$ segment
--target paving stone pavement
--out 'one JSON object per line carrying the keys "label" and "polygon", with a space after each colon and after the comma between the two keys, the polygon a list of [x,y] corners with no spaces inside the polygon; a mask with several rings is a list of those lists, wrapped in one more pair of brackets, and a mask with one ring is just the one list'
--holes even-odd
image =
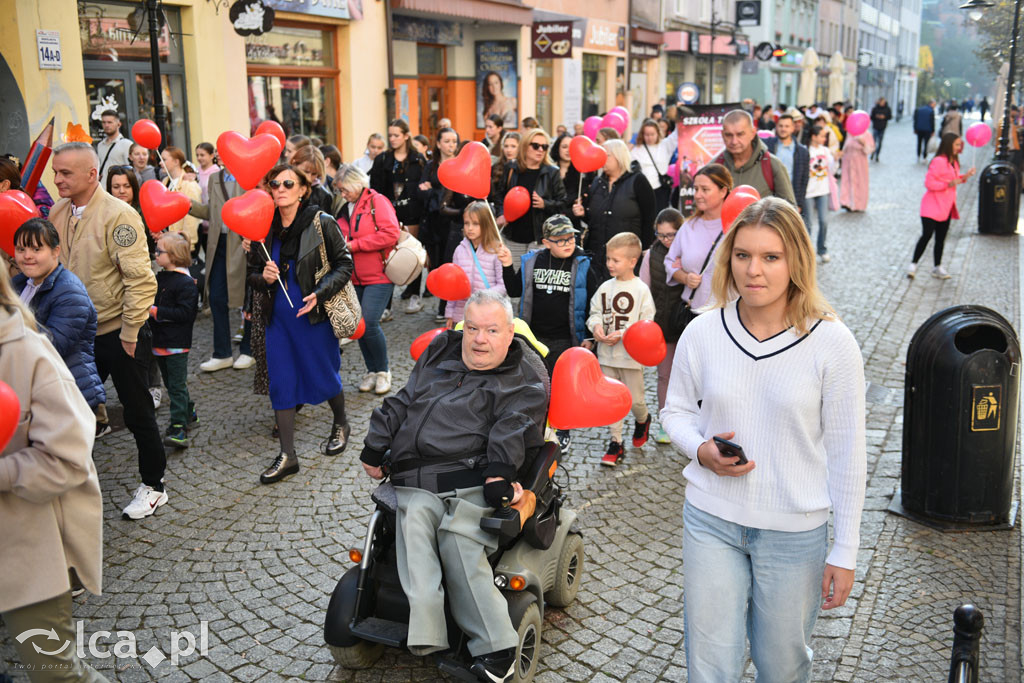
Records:
{"label": "paving stone pavement", "polygon": [[[152,667],[141,660],[89,659],[113,681],[224,681],[330,680],[335,681],[429,681],[441,678],[431,662],[393,651],[368,671],[337,670],[322,639],[322,622],[331,590],[348,564],[345,550],[361,540],[371,507],[369,482],[358,463],[357,452],[370,413],[380,398],[354,389],[364,371],[357,347],[347,345],[341,364],[354,446],[336,459],[318,454],[331,422],[326,406],[307,407],[298,417],[297,444],[303,471],[282,484],[261,487],[257,475],[277,454],[268,402],[251,394],[252,371],[197,372],[210,350],[210,317],[200,317],[188,381],[202,421],[189,448],[169,454],[167,482],[171,502],[143,522],[123,522],[119,512],[138,483],[134,442],[124,428],[98,442],[94,453],[104,495],[104,595],[77,598],[73,616],[82,621],[86,640],[100,630],[134,632],[140,656],[154,645],[169,654],[172,630],[199,633],[201,620],[208,624],[209,651]],[[1020,681],[1021,526],[1010,531],[943,534],[885,512],[900,476],[903,379],[907,346],[915,329],[933,312],[957,303],[980,303],[998,310],[1019,327],[1018,238],[976,235],[976,181],[960,189],[961,220],[953,223],[944,261],[954,278],[939,282],[923,272],[912,282],[903,273],[921,226],[917,213],[926,166],[912,162],[914,139],[907,120],[888,131],[881,163],[871,165],[872,200],[869,212],[831,214],[828,243],[834,260],[819,269],[824,290],[862,345],[868,380],[884,388],[868,409],[869,480],[856,583],[849,604],[819,618],[814,640],[814,681],[936,681],[947,675],[953,608],[972,600],[986,613],[981,665],[983,680]],[[624,464],[611,472],[597,464],[607,440],[606,429],[579,432],[566,462],[570,505],[579,511],[586,552],[585,576],[576,604],[546,613],[539,681],[685,681],[682,612],[681,513],[685,457],[665,445],[628,450]],[[400,312],[385,326],[396,384],[400,385],[413,365],[406,349],[413,336],[434,326],[430,298],[424,311],[411,316]],[[0,625],[0,658],[18,681],[11,635]],[[653,373],[648,373],[648,400],[655,406]],[[166,399],[157,416],[162,424],[168,420]]]}

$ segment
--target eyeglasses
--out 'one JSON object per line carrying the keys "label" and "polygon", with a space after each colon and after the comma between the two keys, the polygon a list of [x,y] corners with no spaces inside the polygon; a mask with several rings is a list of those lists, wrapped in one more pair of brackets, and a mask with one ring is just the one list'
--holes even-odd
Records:
{"label": "eyeglasses", "polygon": [[155,256],[156,255],[167,254],[168,252],[157,247],[154,251]]}
{"label": "eyeglasses", "polygon": [[268,181],[269,186],[273,189],[277,189],[283,185],[287,189],[292,189],[295,187],[296,181],[288,179],[283,181],[275,180]]}
{"label": "eyeglasses", "polygon": [[663,233],[659,232],[655,235],[660,239],[666,241],[671,241],[676,237],[676,233]]}
{"label": "eyeglasses", "polygon": [[569,244],[574,243],[576,237],[572,236],[560,239],[548,238],[544,238],[549,242],[559,247],[566,246]]}
{"label": "eyeglasses", "polygon": [[533,150],[538,151],[547,151],[549,148],[549,144],[543,143],[530,142],[529,145]]}

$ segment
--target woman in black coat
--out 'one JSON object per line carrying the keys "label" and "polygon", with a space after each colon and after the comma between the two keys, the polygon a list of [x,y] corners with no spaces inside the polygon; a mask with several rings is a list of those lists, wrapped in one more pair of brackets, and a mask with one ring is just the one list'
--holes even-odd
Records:
{"label": "woman in black coat", "polygon": [[[254,349],[262,362],[260,370],[267,373],[269,393],[279,429],[280,453],[261,477],[261,483],[270,484],[299,471],[294,445],[296,406],[328,402],[333,413],[333,423],[325,448],[326,455],[338,455],[345,449],[350,433],[342,390],[339,346],[324,305],[348,283],[353,271],[352,257],[335,220],[310,201],[311,185],[305,174],[289,164],[281,164],[268,173],[268,182],[276,207],[270,233],[264,243],[272,259],[267,260],[263,248],[253,245],[249,252],[249,283],[255,296],[263,299],[254,309]],[[258,349],[257,339],[264,339],[263,349]],[[321,244],[328,263],[322,263]]]}
{"label": "woman in black coat", "polygon": [[632,232],[639,236],[644,249],[649,248],[654,239],[654,222],[656,215],[656,201],[654,192],[644,175],[638,170],[630,170],[630,156],[625,144],[620,140],[609,140],[602,144],[608,153],[607,160],[601,174],[592,182],[588,203],[577,201],[572,208],[574,215],[585,220],[588,226],[583,242],[584,249],[593,254],[591,266],[598,275],[599,282],[603,282],[610,278],[605,261],[605,245],[612,236],[620,232]]}
{"label": "woman in black coat", "polygon": [[[542,238],[542,225],[549,216],[566,212],[570,204],[557,166],[551,163],[548,153],[550,142],[546,133],[540,129],[532,129],[524,134],[521,138],[516,162],[508,167],[497,180],[492,197],[498,226],[502,233],[505,243],[512,253],[514,263],[518,263],[521,256],[532,249],[538,248]],[[531,203],[527,213],[513,221],[508,221],[504,215],[504,199],[507,192],[517,186],[523,187],[530,193]]]}

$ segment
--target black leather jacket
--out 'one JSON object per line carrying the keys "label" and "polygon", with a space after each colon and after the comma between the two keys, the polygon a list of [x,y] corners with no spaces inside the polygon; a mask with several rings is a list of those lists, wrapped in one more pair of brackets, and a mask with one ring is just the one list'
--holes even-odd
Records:
{"label": "black leather jacket", "polygon": [[[541,165],[534,191],[543,198],[545,205],[543,209],[531,211],[534,237],[534,241],[540,242],[542,238],[542,227],[545,220],[555,214],[570,214],[571,204],[566,194],[566,190],[560,176],[558,166]],[[492,199],[496,216],[503,215],[503,201],[506,193],[512,188],[518,185],[518,169],[516,164],[512,164],[497,180],[493,189]]]}
{"label": "black leather jacket", "polygon": [[[317,283],[316,274],[322,265],[319,250],[321,242],[318,232],[312,223],[320,208],[314,204],[304,203],[294,220],[306,223],[299,238],[299,249],[296,261],[296,276],[301,292],[299,299],[316,292],[318,305],[307,314],[310,324],[316,324],[328,319],[323,303],[340,291],[350,280],[354,267],[351,253],[335,220],[330,214],[320,212],[321,227],[330,269]],[[278,295],[280,287],[277,283],[269,286],[263,278],[262,273],[267,260],[262,248],[254,244],[248,255],[248,282],[251,287],[268,293],[272,300]],[[261,322],[266,326],[273,308],[272,304],[265,310],[266,319]],[[294,293],[289,293],[297,308],[302,305]]]}

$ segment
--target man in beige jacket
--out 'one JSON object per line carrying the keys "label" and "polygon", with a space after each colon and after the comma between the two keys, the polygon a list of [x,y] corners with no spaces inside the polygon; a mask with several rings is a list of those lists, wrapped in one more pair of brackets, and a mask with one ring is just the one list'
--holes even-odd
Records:
{"label": "man in beige jacket", "polygon": [[60,199],[51,210],[50,217],[60,236],[62,264],[84,283],[98,313],[98,324],[95,345],[96,364],[101,380],[111,377],[124,411],[125,424],[135,437],[142,482],[122,515],[127,519],[140,519],[151,514],[168,500],[163,483],[166,457],[148,388],[148,371],[152,358],[151,334],[146,323],[158,287],[150,265],[144,226],[140,216],[130,206],[108,194],[98,183],[98,159],[94,150],[86,143],[67,143],[55,148],[52,163]]}

